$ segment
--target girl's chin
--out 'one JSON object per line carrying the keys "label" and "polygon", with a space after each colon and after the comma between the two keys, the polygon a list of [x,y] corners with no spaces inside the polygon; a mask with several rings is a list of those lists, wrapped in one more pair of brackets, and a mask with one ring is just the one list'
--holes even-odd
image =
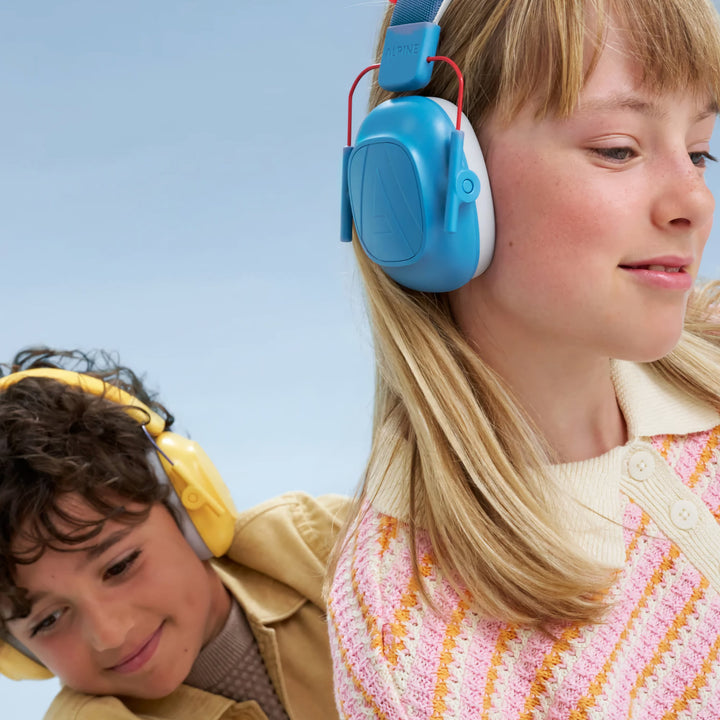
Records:
{"label": "girl's chin", "polygon": [[670,354],[678,344],[680,339],[680,334],[676,338],[670,339],[664,342],[653,343],[643,347],[632,348],[628,352],[617,355],[617,359],[640,363],[651,363],[660,360]]}

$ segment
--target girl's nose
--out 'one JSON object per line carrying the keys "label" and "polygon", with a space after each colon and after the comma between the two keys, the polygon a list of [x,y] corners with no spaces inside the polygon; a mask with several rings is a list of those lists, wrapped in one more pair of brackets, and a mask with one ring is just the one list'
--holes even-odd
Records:
{"label": "girl's nose", "polygon": [[656,182],[657,194],[654,207],[653,218],[656,225],[671,230],[685,230],[703,228],[711,222],[714,209],[714,199],[699,168],[692,163],[688,155],[685,153],[671,161],[659,172]]}

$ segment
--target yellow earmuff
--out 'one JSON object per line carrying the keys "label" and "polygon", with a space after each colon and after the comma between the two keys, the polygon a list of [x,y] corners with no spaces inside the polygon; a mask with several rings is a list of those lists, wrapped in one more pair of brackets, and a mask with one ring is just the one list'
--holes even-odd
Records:
{"label": "yellow earmuff", "polygon": [[35,660],[27,656],[7,642],[0,640],[0,673],[12,680],[43,680],[52,678],[54,674]]}
{"label": "yellow earmuff", "polygon": [[[183,509],[200,539],[211,555],[218,557],[226,553],[233,540],[236,511],[230,494],[219,473],[207,455],[197,443],[172,432],[166,431],[163,418],[127,392],[94,376],[55,368],[43,368],[16,372],[0,379],[0,392],[23,379],[31,377],[52,379],[123,406],[130,415],[146,430],[157,450],[157,457],[179,501],[178,505]],[[8,643],[0,640],[0,673],[12,679],[44,679],[52,677],[52,672]],[[193,541],[188,538],[198,554],[202,554]]]}

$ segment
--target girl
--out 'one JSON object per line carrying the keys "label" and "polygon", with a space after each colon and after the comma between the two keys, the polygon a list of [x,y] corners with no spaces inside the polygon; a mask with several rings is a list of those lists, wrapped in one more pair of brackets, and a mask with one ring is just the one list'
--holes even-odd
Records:
{"label": "girl", "polygon": [[[455,0],[444,3],[438,54],[453,59],[465,75],[465,109],[484,153],[494,204],[496,239],[494,258],[485,272],[447,294],[413,291],[394,282],[355,245],[375,336],[377,384],[373,446],[353,521],[338,549],[328,608],[337,700],[344,718],[720,718],[720,451],[720,360],[717,287],[693,287],[713,213],[713,200],[703,178],[720,90],[720,34],[715,10],[704,0]],[[423,94],[455,101],[459,88],[451,68],[438,63]],[[376,88],[372,105],[390,96]]]}

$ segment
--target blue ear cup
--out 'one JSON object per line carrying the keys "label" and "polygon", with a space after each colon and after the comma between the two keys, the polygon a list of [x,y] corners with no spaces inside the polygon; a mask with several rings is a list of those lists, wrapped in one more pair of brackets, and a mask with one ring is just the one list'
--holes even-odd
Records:
{"label": "blue ear cup", "polygon": [[397,282],[413,290],[441,292],[457,289],[484,271],[491,262],[494,246],[494,216],[489,182],[480,146],[467,118],[463,114],[460,132],[455,127],[456,106],[444,100],[419,96],[394,98],[378,106],[364,120],[358,132],[354,147],[346,152],[343,179],[358,237],[366,254]]}

